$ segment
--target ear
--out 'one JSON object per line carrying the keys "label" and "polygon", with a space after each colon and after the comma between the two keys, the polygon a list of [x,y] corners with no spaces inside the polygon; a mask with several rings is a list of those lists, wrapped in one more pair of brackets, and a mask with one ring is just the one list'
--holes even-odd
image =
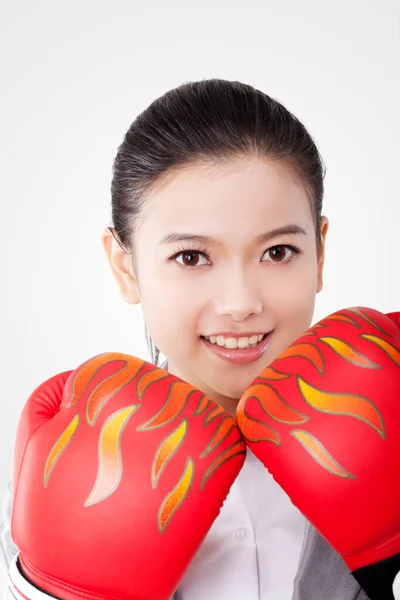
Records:
{"label": "ear", "polygon": [[132,261],[132,256],[124,249],[114,228],[106,228],[102,234],[101,240],[110,266],[122,296],[125,301],[132,304],[138,304],[140,301],[140,295],[136,275],[135,277]]}
{"label": "ear", "polygon": [[318,263],[317,264],[318,273],[317,274],[317,286],[316,293],[318,293],[322,290],[323,284],[323,274],[325,254],[325,249],[326,237],[329,225],[328,217],[322,216],[321,221],[320,227],[321,241],[318,248],[317,259]]}

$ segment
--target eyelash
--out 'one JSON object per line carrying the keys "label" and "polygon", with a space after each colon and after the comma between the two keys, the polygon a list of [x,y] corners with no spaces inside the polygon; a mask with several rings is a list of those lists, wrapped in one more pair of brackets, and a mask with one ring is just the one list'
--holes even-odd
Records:
{"label": "eyelash", "polygon": [[[181,246],[178,252],[176,252],[168,259],[172,261],[182,254],[187,253],[196,254],[200,254],[206,257],[207,260],[210,260],[210,255],[206,247],[200,246],[195,247],[191,247]],[[288,260],[276,261],[270,261],[279,264],[289,264],[293,262],[296,255],[301,253],[300,249],[294,246],[287,244],[279,244],[269,248],[264,251],[263,255],[267,252],[272,250],[276,248],[284,248],[291,251],[294,254]],[[180,266],[189,269],[201,268],[197,266],[191,267],[186,265],[180,264]],[[208,266],[206,265],[200,265],[203,266]]]}

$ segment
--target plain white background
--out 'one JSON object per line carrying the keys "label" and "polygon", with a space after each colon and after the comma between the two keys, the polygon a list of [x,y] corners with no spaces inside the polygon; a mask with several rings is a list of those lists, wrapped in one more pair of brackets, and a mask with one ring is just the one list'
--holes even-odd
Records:
{"label": "plain white background", "polygon": [[303,0],[227,2],[154,2],[79,0],[64,2],[29,0],[3,3],[0,30],[0,145],[1,177],[0,202],[1,318],[0,493],[11,477],[13,444],[18,417],[26,397],[44,380],[58,372],[76,367],[84,360],[103,351],[121,351],[147,358],[140,308],[124,304],[110,272],[100,241],[101,230],[110,223],[110,187],[112,162],[118,146],[133,119],[155,98],[185,81],[214,77],[240,80],[254,85],[282,102],[302,120],[316,140],[327,166],[325,212],[330,219],[324,291],[318,296],[315,320],[336,309],[351,305],[371,306],[385,312],[400,309],[399,244],[400,204],[400,4],[395,0]]}

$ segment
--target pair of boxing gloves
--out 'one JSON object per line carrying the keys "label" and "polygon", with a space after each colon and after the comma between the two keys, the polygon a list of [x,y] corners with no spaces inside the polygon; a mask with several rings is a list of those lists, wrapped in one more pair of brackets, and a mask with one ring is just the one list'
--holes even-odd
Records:
{"label": "pair of boxing gloves", "polygon": [[334,313],[309,329],[259,375],[239,401],[236,421],[209,397],[182,380],[142,360],[124,354],[108,353],[93,357],[74,371],[62,373],[41,384],[26,402],[18,426],[14,460],[12,536],[19,549],[18,566],[27,580],[39,589],[64,600],[88,599],[165,600],[171,598],[193,557],[208,532],[245,460],[246,444],[263,463],[298,508],[342,557],[371,600],[393,599],[392,585],[400,565],[400,313],[385,315],[368,308],[350,308]]}

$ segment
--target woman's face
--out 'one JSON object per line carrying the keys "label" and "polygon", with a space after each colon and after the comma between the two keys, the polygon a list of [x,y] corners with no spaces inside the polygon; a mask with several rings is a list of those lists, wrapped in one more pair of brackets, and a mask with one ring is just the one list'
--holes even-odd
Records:
{"label": "woman's face", "polygon": [[[276,162],[255,159],[238,159],[216,166],[198,164],[174,172],[147,198],[134,232],[135,263],[133,271],[137,288],[137,299],[141,302],[147,328],[155,343],[168,359],[170,372],[191,383],[233,412],[239,398],[255,377],[300,335],[309,327],[314,310],[315,296],[322,286],[323,248],[317,253],[315,228],[308,198],[302,185],[293,178],[288,168]],[[249,348],[252,335],[269,335],[254,348]],[[322,237],[326,235],[327,221],[323,218]],[[228,339],[228,348],[221,346]]]}

